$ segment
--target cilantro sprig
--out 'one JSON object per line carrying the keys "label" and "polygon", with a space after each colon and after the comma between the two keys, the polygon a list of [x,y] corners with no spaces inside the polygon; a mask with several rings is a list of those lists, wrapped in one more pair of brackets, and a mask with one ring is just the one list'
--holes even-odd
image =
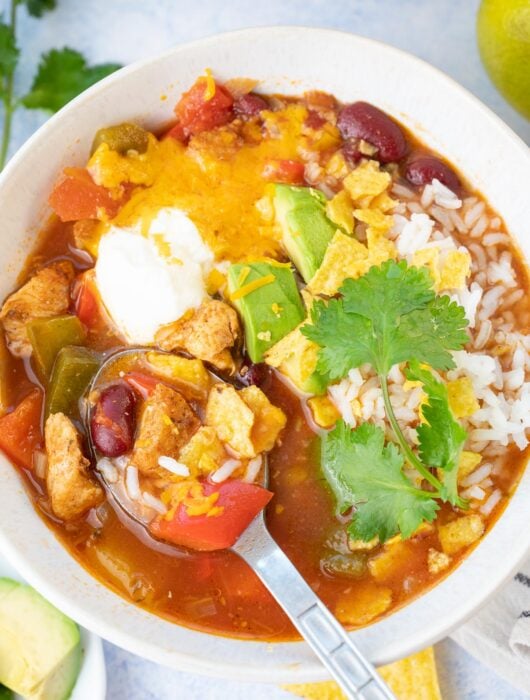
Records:
{"label": "cilantro sprig", "polygon": [[[341,379],[353,368],[369,363],[375,370],[380,382],[387,416],[402,454],[406,460],[434,488],[431,496],[464,507],[466,503],[458,497],[456,483],[459,456],[465,437],[465,432],[451,414],[444,386],[429,372],[421,369],[421,362],[441,372],[454,367],[451,351],[462,349],[467,341],[465,310],[446,296],[436,296],[432,286],[432,279],[425,268],[409,267],[405,261],[387,261],[379,267],[373,267],[359,279],[346,279],[340,290],[340,297],[326,301],[315,301],[312,310],[312,324],[306,324],[300,331],[320,346],[317,371],[329,381]],[[409,363],[409,373],[424,384],[428,400],[423,412],[428,423],[418,428],[419,454],[414,451],[400,427],[391,404],[388,385],[388,372],[397,363]],[[432,471],[434,466],[448,473],[443,484]],[[399,508],[399,502],[387,499],[387,509]],[[371,473],[371,462],[366,462],[362,468]],[[359,473],[350,460],[347,468]]]}
{"label": "cilantro sprig", "polygon": [[424,463],[443,470],[444,476],[441,497],[454,505],[460,504],[457,488],[458,465],[463,446],[467,437],[467,433],[460,423],[456,420],[450,408],[447,387],[443,382],[438,381],[430,371],[421,367],[417,361],[411,361],[406,371],[406,376],[409,380],[421,382],[428,401],[422,406],[424,422],[418,426],[417,431],[419,442],[419,454]]}
{"label": "cilantro sprig", "polygon": [[368,541],[377,536],[382,543],[399,532],[403,538],[410,537],[423,521],[433,522],[439,507],[433,493],[415,488],[403,472],[404,458],[394,444],[385,444],[384,430],[370,423],[363,423],[354,431],[341,419],[332,431],[325,436],[322,442],[322,466],[342,513],[353,507],[354,513],[348,531],[353,538]]}
{"label": "cilantro sprig", "polygon": [[110,63],[93,66],[88,65],[82,54],[70,48],[54,49],[42,56],[30,91],[18,99],[14,93],[14,77],[20,54],[16,39],[17,10],[20,5],[24,5],[31,16],[39,18],[56,7],[56,0],[11,0],[8,21],[0,21],[0,99],[3,103],[4,115],[0,153],[0,171],[5,166],[10,139],[13,114],[21,105],[28,109],[40,109],[52,112],[57,111],[82,91],[121,67],[119,64]]}

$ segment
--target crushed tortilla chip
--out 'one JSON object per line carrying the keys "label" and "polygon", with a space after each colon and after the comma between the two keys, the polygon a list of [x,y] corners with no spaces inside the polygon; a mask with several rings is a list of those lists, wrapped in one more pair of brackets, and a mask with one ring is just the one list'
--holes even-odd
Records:
{"label": "crushed tortilla chip", "polygon": [[270,450],[274,445],[279,433],[286,423],[286,418],[282,410],[271,404],[265,394],[257,386],[251,386],[236,392],[234,387],[224,384],[215,384],[210,392],[206,409],[206,424],[214,428],[220,440],[228,445],[242,457],[252,458],[261,452]]}
{"label": "crushed tortilla chip", "polygon": [[343,181],[344,187],[348,192],[354,203],[359,203],[361,206],[372,203],[373,198],[385,192],[391,183],[391,178],[390,174],[380,169],[380,164],[373,160],[365,160],[347,176]]}
{"label": "crushed tortilla chip", "polygon": [[386,611],[392,603],[392,593],[391,589],[377,586],[372,582],[367,582],[363,585],[359,585],[345,593],[338,599],[335,611],[336,616],[342,624],[357,626],[366,624]]}
{"label": "crushed tortilla chip", "polygon": [[342,190],[331,199],[327,201],[326,208],[326,212],[328,217],[343,230],[350,234],[353,234],[354,223],[353,206],[347,190]]}
{"label": "crushed tortilla chip", "polygon": [[384,232],[369,226],[366,232],[370,266],[374,265],[378,266],[387,260],[397,258],[397,251],[394,243],[385,236]]}
{"label": "crushed tortilla chip", "polygon": [[341,414],[331,400],[326,396],[314,396],[308,400],[308,405],[312,413],[313,419],[318,426],[324,428],[331,428],[337,421],[340,418]]}
{"label": "crushed tortilla chip", "polygon": [[456,289],[463,289],[466,284],[466,278],[469,276],[471,268],[471,255],[465,250],[454,250],[447,253],[440,275],[439,289],[437,291]]}
{"label": "crushed tortilla chip", "polygon": [[218,437],[216,432],[212,427],[206,426],[201,426],[182,449],[179,455],[179,461],[188,467],[192,476],[206,475],[216,470],[228,459],[228,455]]}
{"label": "crushed tortilla chip", "polygon": [[302,391],[306,391],[307,384],[316,369],[319,349],[318,345],[304,336],[300,330],[302,323],[268,350],[265,354],[264,361],[269,365],[277,369],[286,376]]}
{"label": "crushed tortilla chip", "polygon": [[462,451],[460,457],[458,468],[458,481],[460,481],[470,474],[480,463],[482,459],[481,455],[475,452],[469,451]]}
{"label": "crushed tortilla chip", "polygon": [[326,250],[322,264],[306,287],[314,295],[322,294],[331,296],[336,293],[346,278],[356,279],[366,273],[369,269],[368,248],[355,239],[337,231]]}
{"label": "crushed tortilla chip", "polygon": [[254,422],[251,433],[251,439],[256,454],[271,450],[275,443],[280,432],[284,427],[286,423],[286,417],[282,410],[271,403],[267,397],[259,387],[252,385],[243,389],[239,392],[243,400],[252,411],[254,415]]}
{"label": "crushed tortilla chip", "polygon": [[149,365],[157,374],[177,383],[183,389],[182,393],[188,398],[205,398],[209,390],[211,383],[210,376],[201,360],[182,357],[183,356],[152,351],[148,353],[146,358]]}
{"label": "crushed tortilla chip", "polygon": [[380,210],[376,208],[367,208],[365,209],[355,209],[353,213],[356,219],[366,224],[370,227],[384,233],[388,232],[393,224],[393,217],[385,214]]}
{"label": "crushed tortilla chip", "polygon": [[433,548],[428,549],[428,569],[430,573],[435,575],[448,568],[451,561],[451,559],[448,555]]}
{"label": "crushed tortilla chip", "polygon": [[410,567],[409,563],[414,555],[414,547],[410,542],[402,540],[398,535],[399,540],[390,544],[386,543],[382,552],[369,560],[368,565],[369,571],[377,582],[386,582]]}
{"label": "crushed tortilla chip", "polygon": [[373,198],[370,203],[370,208],[379,210],[384,213],[387,213],[393,209],[397,205],[397,201],[392,199],[386,191]]}
{"label": "crushed tortilla chip", "polygon": [[447,382],[448,400],[450,408],[456,418],[468,417],[474,414],[480,408],[476,398],[472,383],[470,378],[466,376]]}
{"label": "crushed tortilla chip", "polygon": [[439,255],[439,248],[435,246],[435,247],[421,249],[415,252],[412,257],[411,265],[415,267],[427,267],[434,283],[435,290],[439,290],[440,284]]}
{"label": "crushed tortilla chip", "polygon": [[[439,686],[433,647],[429,647],[424,650],[398,661],[379,668],[379,672],[398,700],[442,700]],[[339,685],[332,681],[326,681],[318,683],[285,685],[283,688],[294,695],[309,700],[347,700]]]}
{"label": "crushed tortilla chip", "polygon": [[325,167],[326,173],[334,177],[339,180],[347,176],[349,169],[343,155],[341,151],[336,151],[331,157],[327,163]]}
{"label": "crushed tortilla chip", "polygon": [[453,521],[439,526],[438,530],[438,534],[441,546],[444,553],[450,555],[457,552],[473,543],[481,537],[485,528],[484,523],[479,515],[475,514],[460,517]]}

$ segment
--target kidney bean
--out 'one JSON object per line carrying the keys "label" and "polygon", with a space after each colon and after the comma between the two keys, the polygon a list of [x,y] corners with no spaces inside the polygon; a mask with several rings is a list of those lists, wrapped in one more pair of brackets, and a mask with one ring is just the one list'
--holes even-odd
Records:
{"label": "kidney bean", "polygon": [[122,381],[106,387],[100,394],[90,422],[90,428],[93,444],[100,453],[107,457],[117,457],[131,450],[134,438],[136,397],[132,389]]}
{"label": "kidney bean", "polygon": [[234,112],[239,116],[248,116],[250,117],[259,115],[262,110],[269,109],[269,105],[265,99],[255,94],[249,93],[237,99],[234,105]]}
{"label": "kidney bean", "polygon": [[253,363],[249,361],[240,370],[237,376],[238,381],[245,386],[255,385],[260,387],[264,385],[270,377],[271,371],[269,366],[264,363]]}
{"label": "kidney bean", "polygon": [[412,184],[418,186],[429,184],[435,179],[439,180],[443,184],[457,194],[460,192],[461,184],[459,178],[455,173],[448,165],[438,158],[430,155],[419,155],[410,159],[406,165],[405,170],[405,178]]}
{"label": "kidney bean", "polygon": [[345,159],[347,163],[351,166],[353,166],[360,161],[363,155],[359,149],[359,139],[353,139],[347,141],[342,147],[342,152]]}
{"label": "kidney bean", "polygon": [[373,156],[383,163],[398,161],[407,153],[407,144],[404,133],[396,122],[378,108],[368,103],[362,101],[353,103],[342,108],[339,114],[337,123],[343,139],[363,139],[378,149],[377,155]]}
{"label": "kidney bean", "polygon": [[313,110],[309,110],[308,115],[305,121],[305,125],[310,128],[315,129],[319,129],[326,124],[326,119],[321,116],[317,111]]}

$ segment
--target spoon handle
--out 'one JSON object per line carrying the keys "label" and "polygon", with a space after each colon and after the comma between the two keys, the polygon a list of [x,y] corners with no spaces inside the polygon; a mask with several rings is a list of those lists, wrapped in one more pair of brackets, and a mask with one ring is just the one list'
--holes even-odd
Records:
{"label": "spoon handle", "polygon": [[313,591],[270,535],[258,517],[241,537],[233,549],[250,565],[290,618],[294,625],[332,675],[348,698],[359,700],[396,700],[394,696],[373,667],[356,647],[342,626]]}

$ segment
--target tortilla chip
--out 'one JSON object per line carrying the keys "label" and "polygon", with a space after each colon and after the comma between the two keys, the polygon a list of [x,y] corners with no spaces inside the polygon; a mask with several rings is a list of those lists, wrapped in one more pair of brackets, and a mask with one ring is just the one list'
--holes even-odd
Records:
{"label": "tortilla chip", "polygon": [[228,459],[228,455],[218,437],[216,432],[212,427],[206,426],[202,426],[191,438],[181,451],[178,460],[189,468],[192,476],[206,475],[216,470]]}
{"label": "tortilla chip", "polygon": [[318,358],[319,346],[304,336],[300,330],[302,323],[268,350],[265,354],[264,361],[269,365],[276,368],[290,379],[301,391],[306,391],[307,382],[315,371]]}
{"label": "tortilla chip", "polygon": [[182,356],[151,351],[147,355],[147,361],[150,366],[157,374],[189,389],[189,392],[184,391],[183,393],[189,393],[196,398],[205,398],[211,385],[211,380],[209,374],[201,360],[193,358],[186,358]]}
{"label": "tortilla chip", "polygon": [[286,417],[282,410],[271,403],[261,389],[253,385],[240,390],[239,394],[254,414],[254,422],[251,433],[251,438],[254,448],[255,454],[271,450],[275,443],[280,432],[284,427],[286,423]]}
{"label": "tortilla chip", "polygon": [[335,611],[336,616],[342,624],[357,626],[366,624],[379,616],[388,609],[392,601],[392,593],[391,589],[377,586],[372,582],[367,582],[366,584],[357,586],[341,596],[338,600]]}
{"label": "tortilla chip", "polygon": [[311,411],[313,419],[318,426],[324,428],[329,428],[333,427],[341,415],[337,408],[327,396],[314,396],[308,400],[308,405]]}
{"label": "tortilla chip", "polygon": [[[397,700],[442,700],[439,686],[433,647],[429,647],[424,650],[406,658],[378,669],[380,674],[396,696]],[[282,687],[293,695],[310,700],[346,700],[346,697],[335,682],[329,681],[319,683],[286,685]]]}
{"label": "tortilla chip", "polygon": [[380,169],[379,163],[373,160],[365,160],[347,176],[343,181],[344,187],[348,192],[353,201],[363,206],[371,202],[373,198],[385,192],[391,183],[391,178],[390,174]]}
{"label": "tortilla chip", "polygon": [[455,380],[449,381],[447,385],[448,397],[448,402],[452,412],[456,418],[468,417],[474,414],[480,407],[476,398],[472,383],[470,377],[462,377]]}
{"label": "tortilla chip", "polygon": [[368,258],[368,248],[355,239],[337,231],[328,246],[321,265],[307,286],[310,292],[315,295],[322,294],[331,296],[336,294],[342,283],[347,278],[356,278],[366,273],[370,266]]}
{"label": "tortilla chip", "polygon": [[472,472],[480,463],[482,459],[481,455],[477,453],[470,451],[462,451],[459,462],[458,471],[458,480],[460,481]]}
{"label": "tortilla chip", "polygon": [[377,266],[390,259],[395,259],[397,256],[397,251],[394,243],[388,239],[383,231],[369,227],[366,232],[367,236],[367,243],[369,254],[369,260],[370,266],[375,265]]}
{"label": "tortilla chip", "polygon": [[440,543],[445,554],[451,555],[470,545],[480,538],[484,532],[485,526],[480,516],[476,514],[466,515],[455,520],[443,525],[439,526],[438,533]]}
{"label": "tortilla chip", "polygon": [[326,203],[326,213],[331,220],[349,234],[353,234],[354,222],[353,205],[350,196],[346,190],[342,190]]}
{"label": "tortilla chip", "polygon": [[251,458],[257,455],[251,438],[251,434],[255,419],[253,412],[243,399],[240,392],[236,391],[234,387],[223,384],[216,384],[210,392],[206,409],[206,424],[215,429],[220,440],[225,443],[242,456]]}
{"label": "tortilla chip", "polygon": [[393,217],[385,214],[380,210],[376,208],[368,208],[366,209],[355,209],[353,213],[356,219],[366,224],[372,228],[384,233],[388,232],[393,224]]}
{"label": "tortilla chip", "polygon": [[471,255],[465,250],[454,250],[448,252],[443,265],[440,275],[439,289],[436,291],[455,289],[463,289],[466,285],[466,278],[469,276],[471,268]]}
{"label": "tortilla chip", "polygon": [[412,266],[417,267],[427,267],[430,274],[433,280],[435,289],[438,290],[440,285],[439,256],[439,247],[432,247],[430,248],[425,248],[417,251],[413,254],[411,262]]}

